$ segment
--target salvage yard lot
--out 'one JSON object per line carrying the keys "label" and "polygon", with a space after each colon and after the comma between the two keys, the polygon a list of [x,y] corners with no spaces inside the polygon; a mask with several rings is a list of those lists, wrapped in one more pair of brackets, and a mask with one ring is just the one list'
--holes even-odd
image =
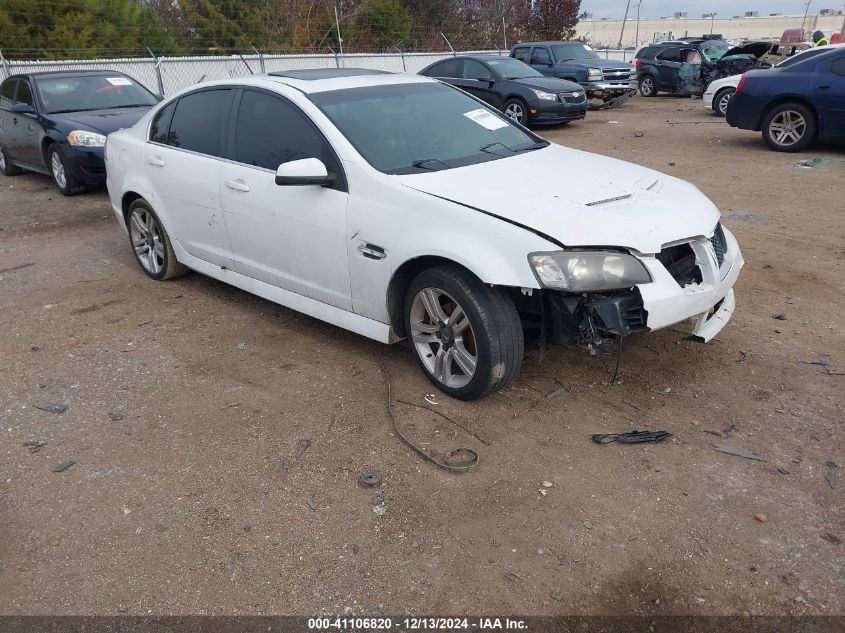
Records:
{"label": "salvage yard lot", "polygon": [[[552,347],[541,365],[530,348],[521,375],[512,387],[474,404],[425,395],[433,391],[404,345],[385,347],[196,274],[156,284],[142,274],[102,192],[63,199],[45,176],[0,178],[0,351],[4,367],[0,381],[0,614],[371,613],[436,613],[599,614],[829,614],[845,612],[845,481],[829,486],[826,461],[844,464],[845,346],[845,224],[841,216],[845,150],[822,147],[798,156],[769,152],[757,134],[735,130],[703,110],[700,99],[640,98],[618,109],[588,114],[586,121],[539,132],[553,141],[639,163],[691,181],[720,206],[748,261],[737,285],[737,312],[722,333],[708,345],[687,341],[685,324],[626,341],[619,384],[609,385],[615,358]],[[448,475],[415,456],[390,432],[383,367],[390,377],[399,425],[426,447],[441,452],[466,445],[480,452],[480,464],[469,475]],[[670,431],[674,436],[660,444],[596,446],[589,434],[633,430]],[[767,461],[754,461],[713,451],[720,441],[753,451]],[[367,468],[382,474],[380,488],[362,488],[356,479]],[[812,169],[797,168],[794,161],[816,157],[836,159]],[[35,403],[66,404],[61,415],[34,408]],[[729,439],[714,435],[732,426]]]}

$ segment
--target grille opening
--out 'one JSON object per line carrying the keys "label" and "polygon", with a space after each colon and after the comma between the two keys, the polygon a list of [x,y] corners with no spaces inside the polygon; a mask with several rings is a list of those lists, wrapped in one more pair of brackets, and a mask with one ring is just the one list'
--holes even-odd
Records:
{"label": "grille opening", "polygon": [[713,246],[719,267],[723,264],[725,254],[727,250],[727,245],[725,235],[722,227],[720,223],[718,223],[715,230],[714,234],[710,239],[711,245]]}
{"label": "grille opening", "polygon": [[695,254],[690,244],[687,243],[674,246],[663,249],[656,257],[664,266],[673,278],[681,287],[702,282],[702,273],[696,262]]}

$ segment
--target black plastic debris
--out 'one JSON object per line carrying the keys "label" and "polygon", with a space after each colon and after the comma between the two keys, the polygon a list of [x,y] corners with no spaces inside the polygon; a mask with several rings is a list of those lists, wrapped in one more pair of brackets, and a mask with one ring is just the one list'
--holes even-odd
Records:
{"label": "black plastic debris", "polygon": [[22,445],[25,448],[29,449],[29,453],[36,453],[40,451],[47,443],[46,441],[34,440],[25,441]]}
{"label": "black plastic debris", "polygon": [[60,473],[65,471],[77,463],[75,460],[67,460],[57,465],[52,468],[52,472],[56,473]]}
{"label": "black plastic debris", "polygon": [[615,442],[630,444],[637,443],[660,442],[671,436],[669,432],[634,431],[623,433],[607,433],[593,434],[591,437],[592,441],[599,444],[605,444]]}
{"label": "black plastic debris", "polygon": [[381,483],[381,476],[377,472],[373,471],[363,471],[359,477],[358,481],[361,486],[366,487],[373,487]]}
{"label": "black plastic debris", "polygon": [[714,448],[716,451],[747,459],[766,462],[765,458],[749,450],[739,447],[727,444],[714,444]]}
{"label": "black plastic debris", "polygon": [[834,489],[836,484],[836,470],[838,466],[834,461],[828,461],[824,463],[828,469],[825,477],[828,484],[831,489]]}
{"label": "black plastic debris", "polygon": [[33,407],[43,411],[52,413],[56,414],[60,414],[64,413],[68,409],[67,405],[60,403],[52,403],[43,401],[39,401],[35,403],[34,402]]}

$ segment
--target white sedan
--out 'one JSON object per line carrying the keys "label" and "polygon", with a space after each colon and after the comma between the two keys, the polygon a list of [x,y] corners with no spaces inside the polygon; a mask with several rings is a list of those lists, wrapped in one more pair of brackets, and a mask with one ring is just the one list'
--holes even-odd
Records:
{"label": "white sedan", "polygon": [[742,75],[740,74],[715,80],[708,85],[703,95],[703,101],[705,109],[711,110],[718,116],[725,117],[728,105],[736,90]]}
{"label": "white sedan", "polygon": [[723,328],[735,308],[733,286],[744,262],[735,238],[719,223],[719,210],[691,184],[640,166],[551,144],[466,93],[426,77],[354,69],[287,72],[207,83],[190,88],[156,106],[133,127],[107,137],[107,182],[114,215],[126,232],[141,269],[154,280],[167,280],[191,269],[312,316],[388,344],[406,338],[426,376],[448,395],[465,400],[481,398],[508,385],[517,375],[524,357],[524,333],[540,341],[606,348],[632,333],[654,330],[692,319],[691,333],[707,341]]}

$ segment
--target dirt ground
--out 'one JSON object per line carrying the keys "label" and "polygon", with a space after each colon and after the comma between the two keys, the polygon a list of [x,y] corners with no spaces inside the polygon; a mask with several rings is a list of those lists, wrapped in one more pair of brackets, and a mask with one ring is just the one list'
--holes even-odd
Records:
{"label": "dirt ground", "polygon": [[[768,152],[757,133],[735,130],[704,111],[700,100],[640,97],[629,104],[541,134],[560,143],[632,161],[691,181],[715,201],[748,260],[737,286],[737,312],[717,339],[706,345],[685,340],[687,327],[674,327],[626,342],[619,385],[609,386],[614,356],[590,356],[578,349],[552,347],[541,366],[533,349],[515,385],[479,403],[462,403],[438,394],[433,406],[423,398],[433,391],[404,347],[377,344],[195,274],[167,283],[153,283],[141,273],[101,191],[63,199],[45,176],[0,177],[0,593],[0,614],[462,614],[845,614],[845,474],[832,489],[826,479],[828,460],[844,466],[845,372],[845,224],[842,217],[845,149],[822,146],[800,156]],[[387,369],[397,401],[398,423],[428,449],[473,448],[481,454],[477,470],[463,476],[443,473],[410,452],[389,430],[380,362]],[[589,434],[635,429],[668,430],[674,436],[661,444],[596,446]],[[714,451],[720,441],[756,452],[767,461],[754,461]],[[356,480],[366,468],[381,473],[381,487],[365,489]],[[795,160],[822,156],[836,160],[812,169],[796,168]],[[38,410],[34,403],[66,404],[62,414]],[[734,426],[729,440],[711,434]],[[52,470],[70,459],[76,463],[60,473]],[[24,442],[47,442],[33,453]]]}

